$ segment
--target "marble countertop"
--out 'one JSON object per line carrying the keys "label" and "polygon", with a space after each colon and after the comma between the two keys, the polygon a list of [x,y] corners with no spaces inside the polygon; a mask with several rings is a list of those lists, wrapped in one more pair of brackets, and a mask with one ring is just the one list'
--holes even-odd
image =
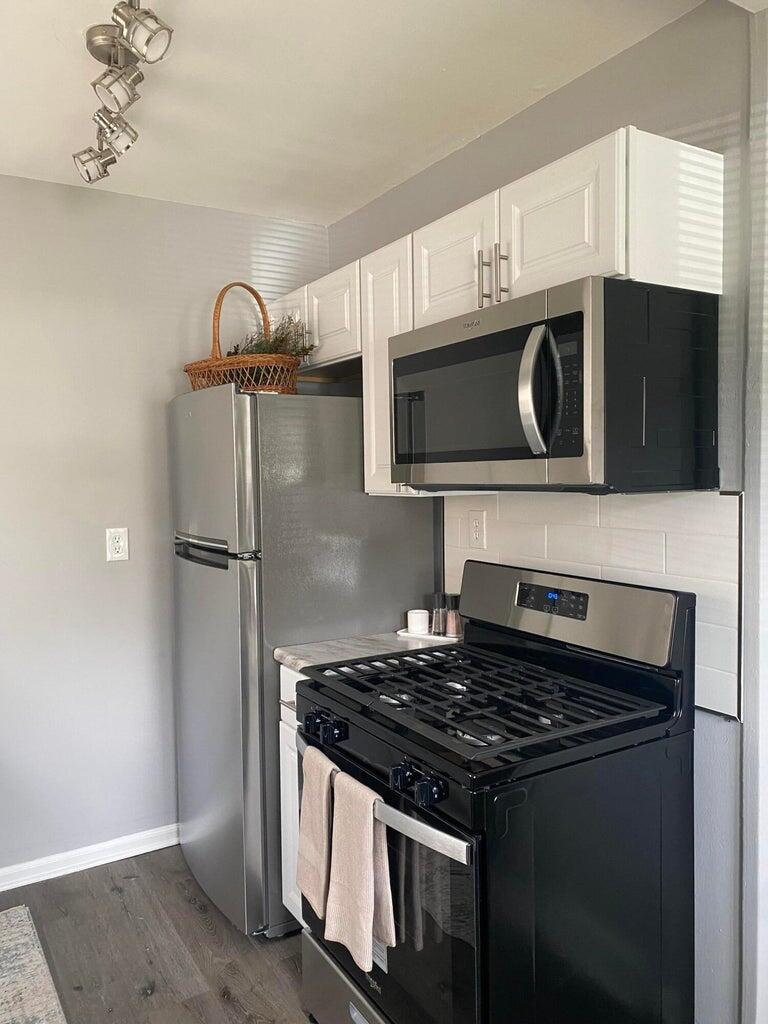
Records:
{"label": "marble countertop", "polygon": [[441,640],[436,639],[422,640],[402,637],[395,632],[314,642],[307,644],[275,648],[274,657],[276,661],[296,671],[300,671],[310,665],[381,655],[436,646]]}

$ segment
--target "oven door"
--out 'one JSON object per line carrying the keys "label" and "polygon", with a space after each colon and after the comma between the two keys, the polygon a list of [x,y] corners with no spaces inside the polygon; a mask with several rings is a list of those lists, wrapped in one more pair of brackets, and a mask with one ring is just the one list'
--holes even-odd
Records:
{"label": "oven door", "polygon": [[[359,969],[344,946],[324,939],[324,922],[317,917],[306,900],[302,899],[302,914],[313,937],[373,1004],[397,1024],[478,1024],[481,1020],[479,909],[480,852],[478,837],[462,833],[433,814],[418,809],[336,748],[326,752],[340,768],[380,794],[383,803],[379,813],[387,826],[387,840],[397,942],[391,949],[374,943],[374,967],[368,975]],[[300,734],[297,746],[300,760],[308,744]],[[309,988],[323,987],[310,978]]]}
{"label": "oven door", "polygon": [[546,321],[546,293],[540,292],[389,339],[392,440],[392,480],[427,489],[444,489],[468,487],[539,486],[547,483],[547,450],[552,429],[553,381],[548,354],[551,348]]}

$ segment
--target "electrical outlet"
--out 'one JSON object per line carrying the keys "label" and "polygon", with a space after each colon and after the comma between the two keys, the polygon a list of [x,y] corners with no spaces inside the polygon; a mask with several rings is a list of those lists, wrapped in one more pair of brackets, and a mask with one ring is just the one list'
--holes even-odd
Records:
{"label": "electrical outlet", "polygon": [[469,528],[469,549],[486,549],[486,510],[472,510],[468,512]]}
{"label": "electrical outlet", "polygon": [[128,527],[121,528],[106,528],[106,557],[107,561],[129,560],[129,546]]}

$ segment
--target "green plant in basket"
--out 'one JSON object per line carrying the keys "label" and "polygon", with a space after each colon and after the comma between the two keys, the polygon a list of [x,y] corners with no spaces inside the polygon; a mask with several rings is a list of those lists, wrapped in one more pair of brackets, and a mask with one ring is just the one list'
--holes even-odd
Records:
{"label": "green plant in basket", "polygon": [[272,327],[271,336],[267,340],[262,326],[247,335],[241,345],[236,345],[226,355],[266,355],[271,354],[288,355],[305,359],[315,347],[310,339],[310,335],[303,321],[288,314]]}

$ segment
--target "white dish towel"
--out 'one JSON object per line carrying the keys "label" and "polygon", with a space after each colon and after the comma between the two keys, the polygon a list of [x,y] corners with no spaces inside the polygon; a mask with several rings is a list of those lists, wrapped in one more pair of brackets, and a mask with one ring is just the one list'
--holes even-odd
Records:
{"label": "white dish towel", "polygon": [[297,871],[297,885],[320,919],[325,915],[329,880],[332,776],[336,766],[317,748],[309,746],[303,756],[303,787],[300,818]]}
{"label": "white dish towel", "polygon": [[358,967],[367,973],[373,968],[373,938],[390,947],[395,946],[396,940],[385,825],[374,818],[374,806],[379,797],[375,792],[341,771],[334,779],[334,804],[330,882],[326,910],[325,939],[343,944],[349,951]]}

